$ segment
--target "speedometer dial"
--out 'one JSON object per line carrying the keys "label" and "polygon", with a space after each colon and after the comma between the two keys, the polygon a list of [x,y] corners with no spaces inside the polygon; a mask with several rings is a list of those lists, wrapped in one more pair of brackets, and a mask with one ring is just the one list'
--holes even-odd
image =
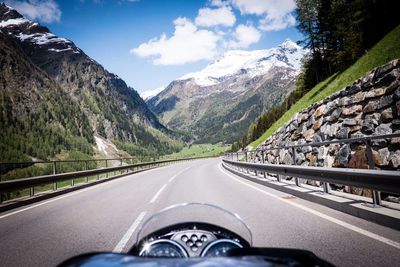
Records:
{"label": "speedometer dial", "polygon": [[240,244],[232,240],[226,239],[220,239],[213,242],[207,246],[204,250],[201,255],[203,257],[219,257],[226,256],[228,251],[234,248],[240,248],[244,247]]}
{"label": "speedometer dial", "polygon": [[174,241],[165,239],[161,239],[163,240],[157,240],[147,244],[143,246],[145,247],[141,250],[139,256],[150,257],[159,257],[180,258],[184,258],[188,257],[188,255],[184,248],[181,245]]}

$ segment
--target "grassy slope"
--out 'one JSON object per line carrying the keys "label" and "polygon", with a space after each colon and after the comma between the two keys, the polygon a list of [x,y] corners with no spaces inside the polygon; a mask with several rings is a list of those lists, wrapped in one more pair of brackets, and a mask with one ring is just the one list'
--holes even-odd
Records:
{"label": "grassy slope", "polygon": [[199,144],[197,145],[193,145],[189,147],[185,147],[180,151],[179,152],[163,156],[162,159],[167,159],[186,158],[190,157],[211,156],[217,156],[223,154],[229,149],[230,149],[230,146],[224,146],[208,144]]}
{"label": "grassy slope", "polygon": [[259,138],[250,144],[251,147],[256,147],[268,138],[277,130],[292,119],[294,115],[298,112],[336,92],[339,91],[361,77],[374,68],[384,64],[392,60],[400,57],[400,26],[399,26],[388,34],[372,48],[368,51],[351,66],[343,72],[334,74],[318,84],[297,102],[276,122]]}

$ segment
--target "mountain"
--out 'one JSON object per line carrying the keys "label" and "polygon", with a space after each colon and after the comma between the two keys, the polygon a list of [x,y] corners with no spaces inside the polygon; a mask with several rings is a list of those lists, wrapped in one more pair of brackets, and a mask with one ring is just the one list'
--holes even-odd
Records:
{"label": "mountain", "polygon": [[146,101],[149,106],[162,120],[169,127],[175,128],[190,133],[194,138],[196,142],[225,142],[230,143],[236,140],[246,132],[249,125],[261,114],[272,107],[281,103],[289,93],[294,90],[296,78],[299,73],[301,65],[301,59],[307,52],[291,40],[287,40],[278,47],[264,50],[248,51],[235,50],[226,52],[222,56],[199,72],[190,73],[170,83],[162,92]]}
{"label": "mountain", "polygon": [[144,91],[145,92],[140,93],[140,95],[142,98],[142,99],[146,101],[155,96],[165,89],[166,87],[164,86],[163,86],[156,88],[156,89]]}
{"label": "mountain", "polygon": [[[175,149],[176,142],[169,137],[171,133],[148,108],[146,104],[134,89],[129,87],[122,79],[106,70],[98,63],[89,57],[71,41],[55,35],[46,27],[26,19],[15,10],[4,4],[0,4],[0,34],[2,47],[9,55],[8,59],[1,57],[1,79],[2,83],[1,90],[2,98],[7,100],[10,106],[5,106],[6,102],[2,101],[2,120],[15,125],[20,119],[19,114],[25,114],[29,120],[35,120],[39,110],[31,107],[43,106],[44,112],[48,114],[49,123],[40,123],[44,128],[53,129],[63,128],[66,132],[70,131],[70,124],[76,124],[79,130],[71,134],[71,138],[84,138],[88,144],[94,145],[95,136],[100,136],[115,143],[117,147],[130,150],[131,155],[136,150],[143,154],[151,150],[153,155],[157,152],[169,152]],[[47,156],[53,156],[62,149],[71,150],[71,144],[67,142]],[[32,152],[20,146],[17,150],[26,155],[33,156]],[[48,97],[63,97],[50,103]],[[68,109],[59,101],[65,101],[71,112],[65,113]],[[10,132],[10,136],[2,136],[2,141],[14,137]],[[16,126],[15,132],[18,132],[22,126]],[[40,140],[38,136],[33,140]],[[40,153],[42,157],[47,153]],[[9,146],[3,143],[4,147]]]}

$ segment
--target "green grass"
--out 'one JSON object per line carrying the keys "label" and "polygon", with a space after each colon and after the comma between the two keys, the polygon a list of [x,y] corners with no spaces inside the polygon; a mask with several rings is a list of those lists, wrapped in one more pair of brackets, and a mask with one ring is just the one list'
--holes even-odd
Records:
{"label": "green grass", "polygon": [[296,113],[325,98],[342,89],[356,80],[364,76],[368,72],[377,67],[397,58],[400,58],[400,25],[393,30],[372,48],[368,51],[351,66],[343,72],[334,74],[318,84],[298,101],[277,121],[259,138],[251,143],[250,146],[254,148],[258,146],[272,135],[276,131],[286,123],[290,121]]}
{"label": "green grass", "polygon": [[162,159],[175,159],[192,157],[211,156],[218,156],[223,154],[230,149],[230,146],[225,146],[209,144],[198,144],[194,145],[184,147],[180,152],[179,150],[179,152],[163,156]]}

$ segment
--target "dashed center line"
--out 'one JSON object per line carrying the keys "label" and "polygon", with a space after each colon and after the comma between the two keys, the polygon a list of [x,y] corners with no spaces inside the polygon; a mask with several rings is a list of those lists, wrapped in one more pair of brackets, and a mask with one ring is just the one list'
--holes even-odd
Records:
{"label": "dashed center line", "polygon": [[150,201],[150,203],[154,203],[165,188],[166,188],[167,184],[164,184],[160,189],[153,197]]}

